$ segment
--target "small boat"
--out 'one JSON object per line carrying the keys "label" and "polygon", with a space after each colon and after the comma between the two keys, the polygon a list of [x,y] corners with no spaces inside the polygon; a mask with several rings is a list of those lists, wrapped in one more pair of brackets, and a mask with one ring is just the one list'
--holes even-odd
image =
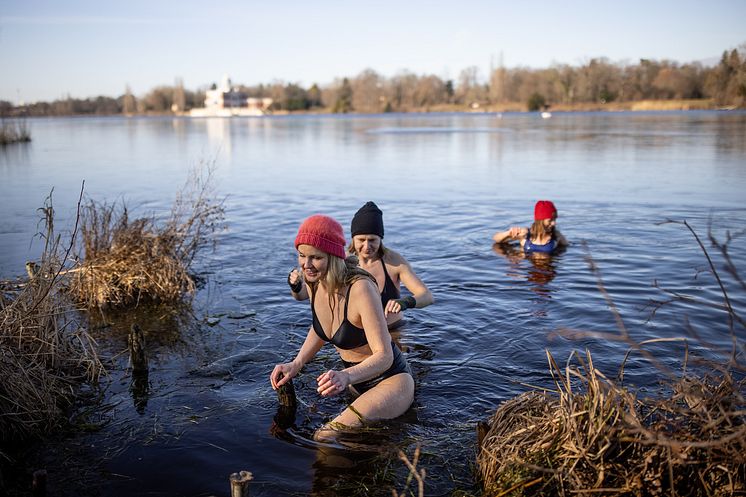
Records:
{"label": "small boat", "polygon": [[543,111],[542,113],[541,111],[541,117],[544,119],[548,119],[552,117],[552,116],[551,112],[547,111]]}

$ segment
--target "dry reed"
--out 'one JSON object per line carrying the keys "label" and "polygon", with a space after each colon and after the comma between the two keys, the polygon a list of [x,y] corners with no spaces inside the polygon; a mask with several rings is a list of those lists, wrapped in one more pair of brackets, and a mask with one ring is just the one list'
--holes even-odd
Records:
{"label": "dry reed", "polygon": [[7,121],[4,119],[0,119],[0,146],[4,146],[9,144],[21,142],[31,142],[31,134],[25,120],[11,120]]}
{"label": "dry reed", "polygon": [[425,493],[424,487],[426,474],[425,469],[418,469],[417,465],[419,461],[420,453],[420,446],[417,445],[411,461],[408,457],[401,449],[398,453],[399,459],[405,464],[409,471],[409,473],[405,481],[402,491],[397,493],[396,489],[392,489],[392,493],[393,497],[405,497],[408,495],[414,495],[409,488],[414,480],[417,484],[417,497],[424,497]]}
{"label": "dry reed", "polygon": [[215,200],[212,182],[213,165],[202,164],[191,176],[182,190],[178,193],[169,218],[160,225],[152,218],[131,219],[127,207],[89,201],[82,210],[81,239],[79,254],[80,265],[70,272],[70,292],[80,303],[90,309],[133,306],[141,302],[176,304],[195,291],[195,280],[190,271],[196,254],[214,240],[213,236],[222,225],[224,214],[222,201]]}
{"label": "dry reed", "polygon": [[[610,338],[627,344],[656,367],[664,390],[651,399],[608,378],[595,368],[589,351],[561,369],[548,351],[547,355],[555,386],[553,390],[527,392],[502,404],[491,418],[478,455],[478,472],[487,495],[499,496],[550,495],[658,495],[677,496],[700,495],[717,496],[746,495],[746,387],[743,345],[734,331],[743,321],[734,308],[703,244],[688,224],[684,223],[698,241],[722,290],[733,345],[731,350],[711,352],[722,354],[718,360],[698,361],[696,374],[687,369],[689,359],[688,348],[684,360],[684,373],[677,374],[663,367],[644,348],[649,343],[673,340],[652,340],[638,343],[632,340],[602,283],[592,259],[588,255],[588,261],[599,282],[599,288],[617,318],[618,333],[597,333],[560,330],[566,336]],[[710,242],[724,254],[728,271],[743,286],[728,255],[728,245],[734,238],[729,234],[726,242],[720,245],[710,232]],[[622,379],[625,359],[617,377]]]}
{"label": "dry reed", "polygon": [[75,387],[83,381],[95,382],[103,368],[96,354],[95,343],[85,330],[78,327],[74,319],[74,310],[61,288],[60,274],[71,249],[61,250],[59,237],[54,234],[51,193],[41,210],[46,227],[42,235],[44,246],[40,263],[34,266],[35,274],[28,282],[0,285],[0,402],[0,437],[5,451],[13,443],[48,432],[66,419],[65,411],[74,400]]}

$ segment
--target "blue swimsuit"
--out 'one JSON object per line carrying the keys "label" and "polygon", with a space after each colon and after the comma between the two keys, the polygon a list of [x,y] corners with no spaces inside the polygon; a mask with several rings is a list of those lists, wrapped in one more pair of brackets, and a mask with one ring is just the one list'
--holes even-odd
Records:
{"label": "blue swimsuit", "polygon": [[548,243],[544,244],[536,244],[532,243],[530,230],[526,237],[526,240],[523,247],[525,252],[528,253],[536,252],[543,253],[552,253],[558,248],[558,244],[556,238],[552,237]]}

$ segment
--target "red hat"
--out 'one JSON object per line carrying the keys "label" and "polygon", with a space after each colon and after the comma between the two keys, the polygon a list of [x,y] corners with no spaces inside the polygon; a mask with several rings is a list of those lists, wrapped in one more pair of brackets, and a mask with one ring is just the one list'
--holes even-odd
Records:
{"label": "red hat", "polygon": [[550,219],[554,217],[557,213],[557,209],[551,201],[545,200],[538,200],[535,205],[534,216],[535,220],[539,220]]}
{"label": "red hat", "polygon": [[300,225],[295,241],[295,248],[302,244],[310,245],[329,254],[345,259],[345,247],[346,243],[342,226],[335,220],[328,216],[317,214],[309,217]]}

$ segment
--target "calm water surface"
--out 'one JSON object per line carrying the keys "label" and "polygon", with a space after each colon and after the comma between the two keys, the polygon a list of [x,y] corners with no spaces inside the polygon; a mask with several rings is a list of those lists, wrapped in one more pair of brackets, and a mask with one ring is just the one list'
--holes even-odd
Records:
{"label": "calm water surface", "polygon": [[[37,209],[52,188],[58,228],[69,230],[83,179],[88,197],[109,202],[123,200],[140,215],[165,214],[192,167],[201,162],[215,162],[217,191],[226,196],[227,226],[214,253],[204,253],[196,268],[205,278],[191,319],[138,311],[110,320],[117,325],[94,330],[111,373],[102,408],[89,416],[99,431],[48,444],[45,464],[57,491],[74,494],[80,478],[101,495],[228,495],[228,474],[245,469],[255,473],[252,495],[387,495],[407,474],[394,452],[422,447],[428,495],[447,495],[458,489],[474,493],[475,423],[488,417],[501,402],[527,390],[527,385],[550,386],[545,349],[563,365],[572,351],[590,349],[599,368],[613,376],[627,348],[617,343],[583,338],[571,340],[553,332],[565,328],[616,333],[616,321],[585,259],[590,252],[599,268],[605,286],[634,339],[684,336],[687,324],[713,345],[728,345],[726,316],[716,309],[684,302],[663,307],[652,317],[650,300],[667,298],[652,283],[714,304],[722,298],[699,247],[684,226],[660,223],[668,219],[688,221],[703,238],[709,225],[717,238],[746,229],[746,114],[738,112],[555,114],[549,121],[525,114],[487,114],[288,117],[257,119],[84,118],[29,121],[33,143],[0,149],[0,278],[22,274],[24,261],[38,257]],[[327,346],[295,382],[301,404],[293,427],[285,433],[272,428],[278,405],[267,379],[273,365],[294,356],[310,323],[308,304],[291,300],[284,278],[296,261],[292,243],[299,221],[316,212],[331,214],[347,228],[353,214],[366,200],[375,200],[384,212],[387,244],[404,254],[435,295],[436,305],[412,312],[397,338],[414,370],[418,385],[415,404],[405,416],[359,437],[364,450],[319,450],[303,440],[343,408],[346,398],[320,400],[314,392],[315,376],[327,368],[338,367],[336,353]],[[554,199],[559,211],[559,226],[572,243],[567,251],[550,261],[533,261],[492,249],[491,234],[512,224],[528,225],[538,198]],[[132,390],[125,370],[126,328],[133,320],[145,325],[151,362],[148,392]],[[655,370],[633,355],[626,372],[628,382],[653,388]],[[682,346],[656,343],[649,348],[664,364],[680,365]],[[746,305],[745,293],[723,274],[737,308]],[[730,252],[741,269],[746,261],[741,237]],[[92,470],[79,472],[78,460],[96,460]],[[719,269],[723,258],[708,245]]]}

